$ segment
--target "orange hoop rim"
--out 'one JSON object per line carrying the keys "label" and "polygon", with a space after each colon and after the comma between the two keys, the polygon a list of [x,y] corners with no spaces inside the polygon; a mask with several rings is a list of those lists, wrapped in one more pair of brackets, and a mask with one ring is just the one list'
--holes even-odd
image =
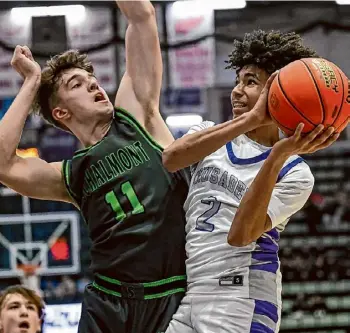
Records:
{"label": "orange hoop rim", "polygon": [[20,270],[26,275],[34,275],[36,271],[39,267],[38,265],[28,264],[20,264],[16,267]]}

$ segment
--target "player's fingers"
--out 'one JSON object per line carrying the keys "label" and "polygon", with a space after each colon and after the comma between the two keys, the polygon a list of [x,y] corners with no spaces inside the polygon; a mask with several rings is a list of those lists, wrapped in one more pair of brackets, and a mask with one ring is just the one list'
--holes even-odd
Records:
{"label": "player's fingers", "polygon": [[320,135],[324,129],[324,125],[320,124],[310,133],[304,138],[305,143],[309,144],[309,143],[313,142],[316,138],[316,137]]}
{"label": "player's fingers", "polygon": [[265,84],[265,85],[261,92],[258,100],[256,104],[258,107],[265,106],[267,105],[267,101],[268,95],[269,90],[274,79],[278,73],[278,71],[276,71],[270,76]]}
{"label": "player's fingers", "polygon": [[268,92],[270,88],[273,81],[277,75],[278,75],[279,71],[274,71],[276,72],[272,73],[266,82],[264,88],[264,90]]}
{"label": "player's fingers", "polygon": [[301,137],[304,126],[304,123],[299,123],[292,137],[294,140],[298,141]]}
{"label": "player's fingers", "polygon": [[329,127],[321,133],[315,137],[313,141],[311,141],[312,144],[316,146],[320,146],[321,145],[325,142],[334,134],[335,128],[333,127]]}
{"label": "player's fingers", "polygon": [[12,59],[11,60],[11,64],[12,66],[15,65],[19,57],[19,56],[22,52],[22,47],[19,45],[18,44],[15,48]]}
{"label": "player's fingers", "polygon": [[27,46],[23,46],[23,51],[26,57],[29,58],[29,59],[34,61],[32,54],[30,50]]}
{"label": "player's fingers", "polygon": [[332,135],[329,138],[321,144],[315,147],[311,152],[314,152],[319,150],[324,149],[330,146],[339,138],[340,134],[341,133],[336,133]]}
{"label": "player's fingers", "polygon": [[22,47],[19,45],[18,44],[15,48],[14,52],[13,57],[17,56],[22,53]]}

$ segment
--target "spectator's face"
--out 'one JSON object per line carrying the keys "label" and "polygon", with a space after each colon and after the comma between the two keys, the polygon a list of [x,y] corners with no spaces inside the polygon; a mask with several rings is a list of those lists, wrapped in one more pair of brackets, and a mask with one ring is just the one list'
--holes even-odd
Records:
{"label": "spectator's face", "polygon": [[40,324],[40,320],[37,307],[33,303],[26,299],[23,295],[19,294],[9,294],[5,299],[2,306],[0,310],[0,333],[35,333],[41,331]]}
{"label": "spectator's face", "polygon": [[342,205],[346,205],[348,204],[348,200],[347,195],[345,192],[339,192],[337,196],[338,202]]}

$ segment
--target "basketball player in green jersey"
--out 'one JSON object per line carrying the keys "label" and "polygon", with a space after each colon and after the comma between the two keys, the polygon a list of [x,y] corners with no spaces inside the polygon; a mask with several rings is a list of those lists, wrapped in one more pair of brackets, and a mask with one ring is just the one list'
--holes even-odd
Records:
{"label": "basketball player in green jersey", "polygon": [[[35,198],[70,202],[79,208],[87,224],[92,242],[91,256],[94,281],[85,291],[79,328],[80,333],[156,333],[165,331],[184,294],[186,284],[185,277],[185,237],[183,205],[188,189],[186,175],[183,171],[171,174],[162,166],[161,151],[173,142],[173,137],[163,121],[158,108],[162,74],[162,63],[154,9],[149,1],[116,1],[129,23],[126,34],[126,72],[120,83],[114,106],[96,80],[92,66],[85,56],[75,51],[69,51],[50,60],[42,72],[27,47],[17,46],[11,64],[24,78],[23,86],[12,105],[0,123],[0,181],[21,194]],[[54,125],[75,135],[86,148],[76,153],[71,160],[49,164],[38,158],[23,159],[15,155],[24,124],[34,101],[40,115]]]}

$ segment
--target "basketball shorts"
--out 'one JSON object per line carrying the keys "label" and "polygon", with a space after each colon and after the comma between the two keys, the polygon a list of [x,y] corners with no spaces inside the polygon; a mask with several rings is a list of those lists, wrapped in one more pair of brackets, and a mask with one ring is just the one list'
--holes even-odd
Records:
{"label": "basketball shorts", "polygon": [[170,323],[166,333],[259,333],[274,333],[279,331],[280,312],[276,306],[271,303],[247,298],[243,298],[219,295],[214,296],[191,294],[184,297],[178,310]]}
{"label": "basketball shorts", "polygon": [[93,282],[86,287],[83,300],[81,316],[79,324],[78,333],[164,333],[166,330],[173,315],[178,308],[185,293],[186,283],[185,276],[179,276],[149,283],[126,283],[113,279],[98,275]]}

